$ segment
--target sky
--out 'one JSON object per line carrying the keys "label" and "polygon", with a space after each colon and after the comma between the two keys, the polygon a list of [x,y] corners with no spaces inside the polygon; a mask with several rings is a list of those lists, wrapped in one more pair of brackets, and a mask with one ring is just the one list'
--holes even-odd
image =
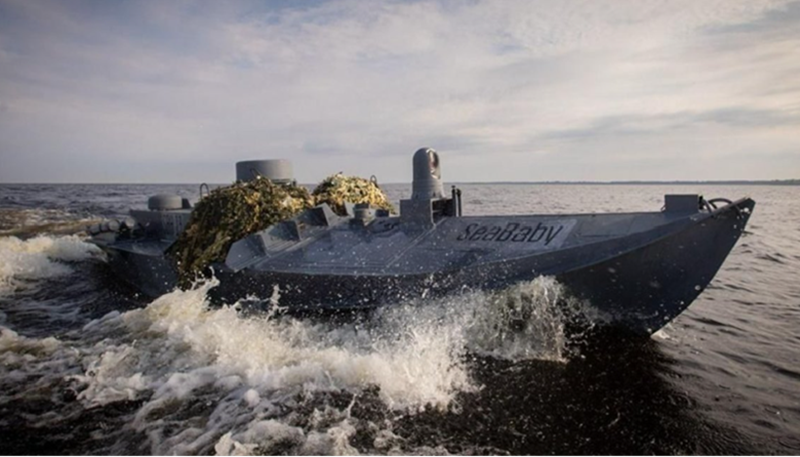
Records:
{"label": "sky", "polygon": [[361,1],[79,1],[0,0],[0,182],[100,182],[225,183],[235,180],[235,161],[265,158],[291,159],[298,181],[312,184],[335,172],[367,177],[375,174],[381,182],[410,182],[412,154],[422,146],[439,151],[444,182],[783,179],[800,178],[800,0],[574,0],[365,2]]}

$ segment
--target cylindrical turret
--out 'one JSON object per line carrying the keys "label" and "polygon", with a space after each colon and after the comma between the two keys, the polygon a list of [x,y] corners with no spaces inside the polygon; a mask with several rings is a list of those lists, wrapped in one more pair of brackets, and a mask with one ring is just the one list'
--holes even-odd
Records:
{"label": "cylindrical turret", "polygon": [[259,176],[267,178],[276,183],[289,183],[294,181],[292,163],[284,159],[275,159],[273,160],[261,160],[241,161],[236,163],[236,179],[240,181],[250,181]]}
{"label": "cylindrical turret", "polygon": [[158,194],[150,197],[148,200],[148,209],[152,211],[162,211],[177,210],[182,208],[182,199],[179,195],[163,194]]}
{"label": "cylindrical turret", "polygon": [[441,170],[439,157],[435,150],[428,148],[421,148],[414,154],[413,161],[413,169],[412,200],[421,200],[440,199],[444,198],[443,186],[441,180]]}

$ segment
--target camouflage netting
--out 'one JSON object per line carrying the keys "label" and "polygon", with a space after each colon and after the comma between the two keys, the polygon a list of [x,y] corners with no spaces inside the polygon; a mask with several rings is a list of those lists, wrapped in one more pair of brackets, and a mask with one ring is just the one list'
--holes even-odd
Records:
{"label": "camouflage netting", "polygon": [[276,184],[262,177],[248,182],[238,182],[230,186],[217,188],[198,202],[185,229],[170,250],[170,254],[176,263],[181,287],[186,288],[214,262],[223,262],[232,244],[248,235],[264,229],[280,221],[288,219],[317,204],[326,203],[339,215],[345,215],[344,202],[365,203],[394,212],[393,207],[375,181],[338,174],[324,179],[311,194],[303,186]]}
{"label": "camouflage netting", "polygon": [[314,190],[312,194],[315,200],[316,204],[327,203],[335,213],[342,216],[346,214],[344,203],[349,202],[356,204],[367,203],[374,207],[384,209],[394,213],[395,209],[389,201],[386,195],[378,185],[375,179],[370,180],[357,177],[349,177],[339,173],[324,179]]}
{"label": "camouflage netting", "polygon": [[198,202],[186,227],[172,247],[170,253],[177,263],[180,287],[188,287],[212,262],[223,262],[233,242],[283,220],[290,218],[302,211],[313,206],[313,199],[306,188],[301,186],[276,184],[267,179],[260,178],[247,182],[238,182],[230,186],[217,188]]}

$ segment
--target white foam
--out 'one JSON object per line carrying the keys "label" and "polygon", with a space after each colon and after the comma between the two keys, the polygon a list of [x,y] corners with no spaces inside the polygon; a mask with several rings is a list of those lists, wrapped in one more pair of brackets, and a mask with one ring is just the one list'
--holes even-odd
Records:
{"label": "white foam", "polygon": [[73,262],[85,260],[102,254],[100,249],[93,245],[82,241],[78,236],[69,236],[55,237],[41,236],[22,241],[15,237],[0,237],[0,294],[9,292],[21,286],[27,281],[59,276],[67,274],[73,270],[63,262]]}
{"label": "white foam", "polygon": [[106,347],[98,359],[90,359],[85,374],[71,377],[71,379],[87,384],[88,388],[82,391],[77,398],[81,400],[88,400],[89,405],[94,406],[119,401],[135,399],[139,393],[147,389],[151,381],[149,377],[145,376],[140,372],[130,373],[131,366],[136,364],[133,360],[137,355],[133,347],[129,346],[122,346],[118,349]]}
{"label": "white foam", "polygon": [[[301,428],[284,424],[278,421],[270,420],[257,421],[248,425],[247,429],[233,437],[231,432],[226,433],[215,446],[215,452],[219,455],[253,455],[257,449],[260,454],[268,454],[278,445],[299,448],[307,444],[307,437]],[[320,454],[308,451],[308,455]]]}
{"label": "white foam", "polygon": [[[153,436],[153,453],[201,450],[213,436],[219,453],[248,452],[258,427],[249,426],[250,434],[233,434],[230,441],[220,440],[224,427],[241,420],[241,416],[278,410],[277,405],[292,401],[298,395],[313,395],[317,392],[359,391],[370,386],[378,386],[380,398],[391,408],[418,408],[428,404],[445,408],[458,391],[471,388],[461,356],[464,347],[456,329],[442,329],[434,321],[386,339],[378,330],[363,333],[353,325],[342,326],[291,319],[243,318],[233,306],[210,310],[204,299],[209,285],[191,291],[176,291],[159,298],[145,308],[121,314],[113,313],[86,326],[84,330],[108,336],[83,356],[85,373],[73,378],[85,385],[78,398],[88,406],[96,406],[122,400],[148,398],[136,415],[134,427]],[[201,433],[166,438],[150,432],[164,427],[161,418],[174,412],[176,403],[197,401],[198,392],[230,391],[214,395],[224,397],[211,414],[220,418]],[[343,423],[348,413],[340,411],[339,425],[327,426],[317,435],[312,433],[303,440],[303,449],[325,449],[329,452],[353,453],[347,442],[351,428]]]}
{"label": "white foam", "polygon": [[[61,340],[53,337],[40,338],[23,336],[10,329],[0,326],[0,387],[0,391],[4,401],[16,398],[41,398],[48,398],[53,392],[52,386],[61,384],[65,376],[75,372],[78,365],[79,352]],[[54,420],[58,421],[61,411],[55,409],[42,415],[32,415],[27,418],[32,427],[40,427],[44,430],[53,424]]]}
{"label": "white foam", "polygon": [[349,444],[349,438],[355,434],[356,428],[345,419],[323,432],[313,431],[309,433],[305,442],[300,450],[300,454],[305,455],[357,455],[360,453]]}
{"label": "white foam", "polygon": [[[84,373],[73,378],[84,385],[78,397],[88,407],[124,400],[146,400],[131,422],[133,427],[150,438],[153,453],[193,453],[212,449],[221,454],[264,452],[288,446],[296,453],[357,453],[349,442],[356,429],[348,408],[338,409],[327,406],[324,395],[353,395],[353,403],[363,390],[374,388],[378,399],[389,409],[413,412],[428,406],[443,409],[454,407],[454,397],[460,392],[475,390],[465,363],[467,351],[480,351],[505,357],[558,359],[562,356],[563,330],[555,310],[559,289],[555,282],[547,278],[494,294],[478,292],[436,300],[414,300],[381,310],[366,322],[338,323],[267,315],[243,317],[235,305],[211,309],[205,298],[214,281],[188,291],[176,290],[153,301],[145,308],[121,313],[113,312],[83,327],[97,343],[82,354]],[[182,423],[181,406],[206,401],[208,419],[200,427],[187,424],[179,434],[164,436],[165,423]],[[298,428],[283,416],[297,408],[297,401],[311,401],[321,395],[326,408],[315,410],[306,427]],[[517,334],[508,329],[508,303],[515,304],[529,326]],[[396,452],[401,442],[388,431],[380,444]]]}
{"label": "white foam", "polygon": [[259,393],[254,389],[249,389],[245,394],[243,398],[246,403],[251,407],[255,407],[260,403],[261,399]]}
{"label": "white foam", "polygon": [[61,347],[60,341],[53,337],[48,337],[43,339],[31,338],[19,335],[18,333],[6,327],[0,326],[0,353],[3,357],[4,364],[9,364],[21,359],[26,355],[35,357],[50,355]]}
{"label": "white foam", "polygon": [[255,450],[257,446],[253,444],[248,445],[244,445],[232,438],[232,433],[228,432],[223,435],[214,447],[216,455],[225,456],[240,456],[255,455]]}

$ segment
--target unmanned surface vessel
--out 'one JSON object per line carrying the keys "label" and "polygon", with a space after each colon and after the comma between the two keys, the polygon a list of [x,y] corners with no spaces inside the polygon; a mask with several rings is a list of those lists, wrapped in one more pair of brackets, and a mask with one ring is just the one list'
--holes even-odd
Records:
{"label": "unmanned surface vessel", "polygon": [[[361,205],[352,206],[347,217],[338,216],[324,204],[234,242],[224,263],[213,266],[220,285],[213,290],[215,297],[226,302],[249,296],[265,298],[279,296],[279,305],[290,311],[336,311],[374,307],[395,303],[407,297],[436,296],[471,289],[498,289],[542,275],[555,277],[574,296],[586,300],[603,314],[611,325],[649,336],[681,313],[709,284],[743,231],[755,204],[752,199],[706,201],[700,195],[667,195],[661,211],[599,214],[547,214],[500,216],[463,216],[460,190],[454,187],[448,196],[443,189],[439,156],[433,149],[422,148],[413,156],[413,182],[411,199],[401,200],[399,217]],[[157,296],[176,288],[177,272],[167,252],[191,217],[191,204],[178,196],[151,196],[148,210],[131,210],[132,221],[123,222],[122,227],[133,224],[141,230],[117,230],[119,222],[93,228],[92,241],[108,253],[110,263],[120,276],[150,295]],[[258,172],[276,182],[291,180],[291,167],[286,161],[264,161],[237,168],[237,179],[248,179],[247,172],[258,166]]]}

